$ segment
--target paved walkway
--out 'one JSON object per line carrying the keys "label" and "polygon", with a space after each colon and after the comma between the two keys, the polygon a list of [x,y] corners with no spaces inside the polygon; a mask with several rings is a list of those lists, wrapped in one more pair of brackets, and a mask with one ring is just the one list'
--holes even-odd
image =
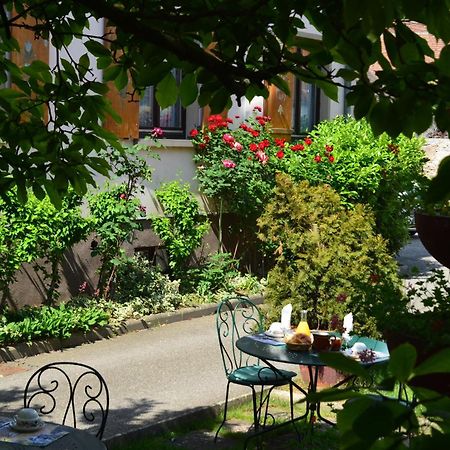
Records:
{"label": "paved walkway", "polygon": [[[128,334],[57,352],[48,353],[0,364],[0,415],[12,415],[21,405],[22,392],[26,382],[33,371],[46,363],[61,360],[84,362],[97,368],[104,376],[110,389],[111,403],[105,439],[131,432],[138,433],[163,421],[188,414],[195,409],[208,407],[223,402],[226,384],[221,358],[218,350],[214,316],[209,316],[188,320]],[[417,267],[419,272],[425,273],[440,265],[430,257],[416,237],[398,256],[403,272],[409,272],[412,267]],[[248,393],[247,389],[233,386],[232,395],[237,396]]]}

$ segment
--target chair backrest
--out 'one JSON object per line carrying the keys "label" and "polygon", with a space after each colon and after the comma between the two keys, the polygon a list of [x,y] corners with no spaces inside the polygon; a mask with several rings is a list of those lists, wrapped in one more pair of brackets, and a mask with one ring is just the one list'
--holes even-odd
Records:
{"label": "chair backrest", "polygon": [[82,363],[70,362],[54,362],[41,367],[31,376],[26,385],[24,393],[24,407],[32,407],[38,410],[40,414],[48,415],[51,420],[58,423],[70,425],[76,428],[79,422],[89,424],[87,431],[98,429],[96,436],[101,439],[103,435],[109,411],[109,392],[105,380],[96,369]]}
{"label": "chair backrest", "polygon": [[216,316],[216,324],[220,349],[225,371],[227,375],[240,367],[254,363],[258,363],[256,359],[243,354],[238,350],[235,344],[240,337],[262,331],[263,329],[263,317],[258,307],[250,300],[246,297],[238,296],[225,298],[217,307]]}

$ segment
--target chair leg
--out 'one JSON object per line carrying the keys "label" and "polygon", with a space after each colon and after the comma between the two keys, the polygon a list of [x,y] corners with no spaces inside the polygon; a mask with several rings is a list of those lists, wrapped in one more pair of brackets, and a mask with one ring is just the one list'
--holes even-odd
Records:
{"label": "chair leg", "polygon": [[223,420],[216,432],[214,439],[214,442],[216,442],[219,433],[224,424],[225,424],[227,416],[228,402],[229,394],[230,382],[228,382],[227,385],[226,392],[226,396],[224,408],[224,415]]}

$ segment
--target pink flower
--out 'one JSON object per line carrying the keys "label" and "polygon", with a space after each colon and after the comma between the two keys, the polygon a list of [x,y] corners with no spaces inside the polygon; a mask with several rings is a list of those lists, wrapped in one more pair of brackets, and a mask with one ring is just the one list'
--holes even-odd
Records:
{"label": "pink flower", "polygon": [[151,133],[151,137],[155,139],[160,138],[162,137],[164,133],[162,129],[158,127],[156,127],[152,129]]}
{"label": "pink flower", "polygon": [[236,167],[236,162],[235,164],[232,160],[226,159],[222,161],[223,166],[228,169],[232,169]]}
{"label": "pink flower", "polygon": [[121,193],[119,197],[121,198],[119,199],[125,200],[127,197],[125,193]]}
{"label": "pink flower", "polygon": [[189,134],[189,136],[193,138],[197,136],[199,133],[199,131],[195,128],[191,130]]}
{"label": "pink flower", "polygon": [[234,142],[233,147],[233,148],[239,152],[241,152],[243,148],[242,144],[238,142]]}
{"label": "pink flower", "polygon": [[224,134],[222,138],[225,143],[229,144],[233,144],[235,140],[233,136],[231,134],[227,133],[225,134]]}
{"label": "pink flower", "polygon": [[258,150],[255,154],[256,156],[263,165],[264,165],[268,162],[269,158],[263,150]]}

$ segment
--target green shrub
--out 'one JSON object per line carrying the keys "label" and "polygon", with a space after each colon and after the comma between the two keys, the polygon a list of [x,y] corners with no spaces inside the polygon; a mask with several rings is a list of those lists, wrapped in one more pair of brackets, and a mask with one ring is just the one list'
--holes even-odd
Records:
{"label": "green shrub", "polygon": [[185,271],[181,280],[182,292],[195,292],[202,296],[213,294],[220,290],[230,290],[231,286],[230,281],[239,274],[237,268],[239,264],[238,260],[234,259],[230,253],[216,253],[208,256],[205,260],[200,262],[196,267],[191,267]]}
{"label": "green shrub", "polygon": [[164,243],[168,253],[170,269],[174,278],[181,275],[186,266],[188,259],[191,255],[202,243],[202,239],[209,229],[209,223],[205,218],[200,216],[198,203],[190,191],[188,184],[181,184],[177,181],[173,181],[168,183],[164,183],[155,192],[158,200],[163,208],[164,216],[154,216],[152,219],[152,228],[159,236]]}
{"label": "green shrub", "polygon": [[77,331],[87,332],[96,326],[102,326],[107,324],[109,317],[107,313],[98,307],[94,306],[88,307],[78,307],[61,304],[57,307],[46,306],[38,307],[26,307],[17,312],[6,311],[0,318],[0,343],[4,345],[47,338],[69,338],[71,334]]}
{"label": "green shrub", "polygon": [[400,282],[395,261],[387,251],[385,241],[374,232],[373,217],[367,208],[357,204],[354,209],[348,210],[343,207],[338,194],[328,185],[312,186],[306,181],[295,184],[285,173],[277,176],[277,185],[272,198],[258,222],[260,229],[260,238],[275,249],[276,262],[274,268],[269,271],[265,296],[271,305],[270,314],[272,319],[279,319],[282,306],[290,301],[294,307],[293,321],[299,320],[298,314],[301,309],[309,310],[310,325],[319,328],[338,328],[345,313],[352,311],[355,319],[355,330],[377,336],[376,322],[370,317],[374,308],[382,307],[384,300],[400,297]]}
{"label": "green shrub", "polygon": [[424,143],[423,138],[407,138],[401,135],[394,140],[385,134],[375,137],[368,123],[364,120],[356,120],[350,117],[338,117],[330,121],[320,122],[311,134],[307,146],[303,140],[303,150],[286,152],[283,171],[290,174],[295,181],[306,180],[313,184],[327,183],[340,194],[342,202],[348,209],[359,203],[369,205],[375,215],[376,229],[387,241],[392,252],[398,251],[408,238],[409,219],[418,201],[417,185],[421,182],[425,155],[422,148]]}
{"label": "green shrub", "polygon": [[158,269],[154,267],[145,259],[139,256],[135,256],[131,258],[124,257],[116,261],[116,281],[112,300],[123,305],[128,304],[132,311],[140,316],[174,310],[180,305],[182,298],[179,292],[179,282],[170,280],[168,276],[161,273]]}
{"label": "green shrub", "polygon": [[91,195],[88,198],[89,207],[94,230],[97,238],[91,243],[91,252],[92,256],[100,255],[101,259],[101,266],[99,272],[98,290],[100,295],[108,297],[115,278],[115,266],[113,262],[122,252],[122,244],[126,241],[131,242],[134,235],[134,231],[140,229],[140,224],[138,219],[146,216],[145,209],[140,204],[139,200],[133,197],[133,195],[127,191],[127,185],[123,184],[118,186],[107,186],[105,190]]}

